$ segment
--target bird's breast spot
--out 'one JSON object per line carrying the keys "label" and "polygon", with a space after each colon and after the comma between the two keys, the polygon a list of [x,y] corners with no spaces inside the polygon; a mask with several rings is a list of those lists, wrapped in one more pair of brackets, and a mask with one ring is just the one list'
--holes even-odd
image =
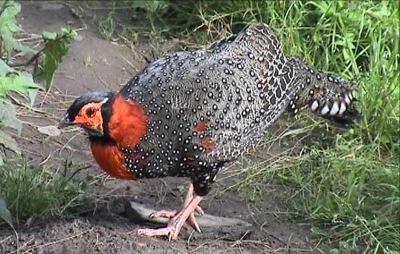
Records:
{"label": "bird's breast spot", "polygon": [[211,139],[213,138],[208,137],[204,137],[206,138],[201,139],[200,144],[206,148],[206,150],[211,151],[215,149],[215,142]]}
{"label": "bird's breast spot", "polygon": [[207,125],[209,122],[208,118],[207,120],[202,121],[198,123],[194,126],[194,128],[197,132],[201,132],[205,130]]}

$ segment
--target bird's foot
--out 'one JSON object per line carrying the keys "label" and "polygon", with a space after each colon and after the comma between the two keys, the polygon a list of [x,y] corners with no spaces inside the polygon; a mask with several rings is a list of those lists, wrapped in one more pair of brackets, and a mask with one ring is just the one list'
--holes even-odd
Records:
{"label": "bird's foot", "polygon": [[[168,236],[169,240],[176,240],[182,227],[186,221],[193,227],[196,231],[201,232],[197,222],[194,215],[194,212],[198,206],[199,202],[203,199],[199,196],[194,196],[187,206],[177,213],[173,215],[168,224],[167,227],[158,229],[140,229],[138,232],[139,235],[152,236]],[[153,213],[153,215],[160,215],[160,217],[167,217],[175,211],[163,211],[159,211],[158,214]]]}
{"label": "bird's foot", "polygon": [[[175,210],[159,210],[161,211],[156,211],[151,214],[150,217],[153,218],[168,218],[172,219],[170,221],[178,219],[173,217],[176,216],[178,216],[179,211]],[[199,232],[201,232],[195,217],[195,213],[193,211],[189,216],[186,221],[192,228]],[[195,210],[200,216],[204,215],[204,211],[198,205],[195,209]]]}
{"label": "bird's foot", "polygon": [[139,229],[138,232],[139,235],[148,236],[152,237],[153,236],[168,236],[169,240],[172,240],[174,235],[176,235],[173,233],[177,230],[172,226],[166,226],[168,227],[157,229]]}
{"label": "bird's foot", "polygon": [[[172,218],[180,211],[176,210],[161,210],[153,212],[150,216],[152,218]],[[195,209],[196,214],[202,216],[204,215],[204,213],[203,209],[199,206],[198,205]]]}

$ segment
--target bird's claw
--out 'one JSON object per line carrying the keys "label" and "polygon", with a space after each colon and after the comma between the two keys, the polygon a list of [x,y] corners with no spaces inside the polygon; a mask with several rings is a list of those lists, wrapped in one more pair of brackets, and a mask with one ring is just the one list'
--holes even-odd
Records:
{"label": "bird's claw", "polygon": [[[150,218],[172,218],[179,212],[176,210],[159,210],[154,212],[149,215]],[[195,212],[198,214],[196,215],[203,216],[204,214],[204,210],[199,206],[198,205],[195,209]]]}
{"label": "bird's claw", "polygon": [[168,240],[170,243],[172,239],[172,235],[173,235],[171,231],[168,233]]}
{"label": "bird's claw", "polygon": [[178,212],[172,211],[160,210],[162,211],[155,212],[150,215],[152,217],[167,217],[174,214],[172,218],[171,217],[169,221],[167,227],[158,229],[140,229],[138,232],[139,235],[154,236],[167,236],[170,241],[177,239],[183,225],[186,222],[194,228],[197,232],[201,232],[200,228],[197,222],[194,213],[197,208],[197,212],[201,214],[204,213],[202,209],[197,207],[202,198],[201,196],[194,196],[192,200],[185,205],[183,209]]}
{"label": "bird's claw", "polygon": [[[178,212],[174,210],[170,211],[171,210],[159,210],[161,211],[156,211],[152,213],[149,217],[152,218],[169,218],[172,220],[167,224],[175,228],[178,219],[173,219],[173,218]],[[190,226],[198,232],[201,233],[200,227],[199,226],[196,220],[194,212],[189,215],[189,216],[186,221]],[[197,214],[201,216],[204,215],[204,211],[198,205],[195,210]],[[160,233],[162,232],[161,230]]]}
{"label": "bird's claw", "polygon": [[198,205],[195,209],[195,211],[196,211],[198,215],[203,216],[205,213],[203,209],[199,206]]}
{"label": "bird's claw", "polygon": [[139,235],[152,236],[166,236],[170,241],[177,239],[183,225],[186,222],[196,230],[196,231],[202,233],[195,217],[195,211],[200,215],[204,215],[204,212],[198,205],[202,199],[202,197],[197,195],[193,195],[193,184],[189,184],[189,189],[184,202],[180,211],[174,211],[162,210],[154,212],[149,216],[152,218],[160,218],[158,217],[170,218],[168,224],[165,228],[155,229],[140,229],[138,232]]}
{"label": "bird's claw", "polygon": [[139,229],[138,232],[139,235],[148,236],[152,237],[153,236],[167,236],[169,240],[169,241],[177,239],[178,233],[174,238],[174,227],[172,226],[168,226],[168,227],[157,229]]}
{"label": "bird's claw", "polygon": [[188,218],[187,222],[188,222],[189,225],[199,233],[201,233],[201,231],[196,219],[194,215],[194,213],[192,213]]}
{"label": "bird's claw", "polygon": [[150,218],[171,218],[175,216],[177,212],[176,210],[168,211],[170,210],[159,210],[161,211],[156,211],[150,214]]}
{"label": "bird's claw", "polygon": [[167,237],[169,241],[176,240],[177,240],[180,230],[180,228],[171,225],[164,228],[156,229],[139,229],[138,232],[139,235],[148,236],[152,237],[155,236],[165,236]]}

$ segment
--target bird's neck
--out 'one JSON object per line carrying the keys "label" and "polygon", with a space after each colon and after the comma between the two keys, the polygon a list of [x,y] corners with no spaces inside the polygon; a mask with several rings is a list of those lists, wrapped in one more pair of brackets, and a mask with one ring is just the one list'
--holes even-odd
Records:
{"label": "bird's neck", "polygon": [[125,167],[124,158],[125,155],[122,148],[133,148],[140,143],[142,138],[146,134],[147,120],[147,116],[140,104],[130,100],[126,100],[123,96],[117,94],[107,109],[106,131],[104,136],[94,136],[90,135],[91,147],[92,153],[99,166],[111,176],[122,179],[133,179],[136,177]]}
{"label": "bird's neck", "polygon": [[140,104],[134,101],[125,99],[126,98],[118,94],[117,94],[111,107],[111,115],[108,124],[108,133],[109,137],[121,147],[134,146],[140,142],[141,138],[145,135],[147,127],[147,115],[143,109]]}
{"label": "bird's neck", "polygon": [[147,115],[139,103],[131,100],[128,100],[120,94],[116,94],[109,109],[109,116],[106,122],[106,134],[102,137],[90,136],[91,143],[99,143],[116,144],[119,148],[126,147],[133,147],[140,142],[146,132],[147,124]]}

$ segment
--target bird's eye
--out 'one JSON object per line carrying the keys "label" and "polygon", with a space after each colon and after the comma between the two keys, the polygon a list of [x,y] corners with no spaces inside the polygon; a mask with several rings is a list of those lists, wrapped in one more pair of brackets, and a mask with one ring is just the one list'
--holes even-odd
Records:
{"label": "bird's eye", "polygon": [[90,108],[86,110],[86,115],[89,117],[95,116],[94,115],[96,111],[96,109],[94,108]]}

